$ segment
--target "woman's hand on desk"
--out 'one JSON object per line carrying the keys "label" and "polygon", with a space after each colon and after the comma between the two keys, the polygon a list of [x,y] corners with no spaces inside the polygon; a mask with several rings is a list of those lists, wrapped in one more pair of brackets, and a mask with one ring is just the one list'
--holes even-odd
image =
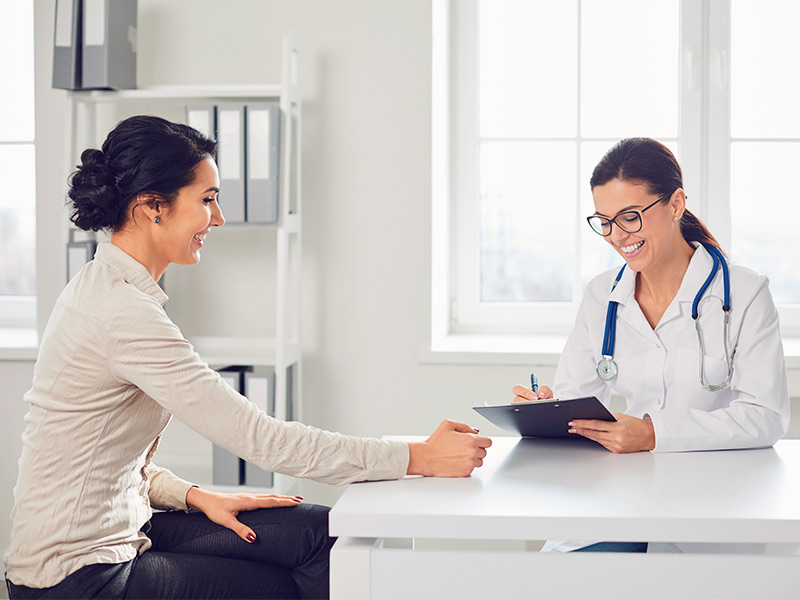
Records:
{"label": "woman's hand on desk", "polygon": [[202,489],[198,487],[191,487],[187,493],[186,502],[188,507],[202,512],[213,522],[232,530],[244,540],[251,543],[255,541],[256,537],[254,532],[236,518],[240,512],[254,510],[260,508],[287,507],[296,506],[302,501],[302,497],[259,494],[231,493],[220,493]]}
{"label": "woman's hand on desk", "polygon": [[539,387],[538,392],[533,392],[530,388],[520,385],[515,385],[512,390],[515,395],[513,402],[526,402],[553,398],[553,391],[547,386],[543,385]]}
{"label": "woman's hand on desk", "polygon": [[652,422],[620,413],[615,413],[616,422],[593,420],[575,420],[570,423],[570,433],[578,434],[601,444],[614,453],[628,453],[653,450],[655,446],[655,435]]}
{"label": "woman's hand on desk", "polygon": [[465,477],[470,475],[474,468],[482,466],[483,460],[487,453],[486,448],[491,447],[491,438],[477,435],[478,431],[466,424],[445,420],[425,442],[409,442],[410,459],[406,474],[443,477]]}

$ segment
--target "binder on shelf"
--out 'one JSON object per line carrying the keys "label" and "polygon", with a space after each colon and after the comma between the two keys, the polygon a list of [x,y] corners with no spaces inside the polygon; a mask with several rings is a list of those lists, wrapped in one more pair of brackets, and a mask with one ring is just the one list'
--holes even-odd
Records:
{"label": "binder on shelf", "polygon": [[97,248],[97,242],[93,239],[76,240],[75,235],[78,231],[71,229],[69,233],[69,240],[67,244],[67,281],[71,280],[83,267],[87,263],[93,259]]}
{"label": "binder on shelf", "polygon": [[[273,416],[275,408],[275,373],[255,373],[247,372],[245,376],[245,396],[261,410],[269,415]],[[265,471],[249,462],[244,462],[244,484],[248,486],[273,487],[273,474]]]}
{"label": "binder on shelf", "polygon": [[250,104],[245,107],[246,137],[246,218],[248,222],[261,223],[274,223],[278,221],[280,132],[280,106],[276,104]]}
{"label": "binder on shelf", "polygon": [[[243,469],[244,461],[234,454],[214,444],[212,451],[212,482],[216,485],[242,485],[244,474]],[[243,393],[243,378],[245,369],[250,367],[228,367],[218,371],[223,380],[239,393]]]}
{"label": "binder on shelf", "polygon": [[82,64],[82,89],[134,89],[136,85],[137,0],[72,0],[78,2],[83,1]]}
{"label": "binder on shelf", "polygon": [[241,223],[246,220],[245,203],[245,138],[244,105],[222,105],[217,107],[217,130],[219,145],[217,156],[220,179],[220,205],[227,223]]}
{"label": "binder on shelf", "polygon": [[296,363],[287,367],[286,388],[286,421],[295,421],[295,408],[296,403],[295,388],[294,382],[295,382],[297,364]]}
{"label": "binder on shelf", "polygon": [[216,107],[211,105],[204,105],[200,106],[186,106],[186,124],[212,139],[216,139],[217,135],[216,116]]}
{"label": "binder on shelf", "polygon": [[55,25],[52,87],[60,89],[73,90],[81,89],[82,83],[81,73],[82,63],[82,14],[83,0],[57,0]]}

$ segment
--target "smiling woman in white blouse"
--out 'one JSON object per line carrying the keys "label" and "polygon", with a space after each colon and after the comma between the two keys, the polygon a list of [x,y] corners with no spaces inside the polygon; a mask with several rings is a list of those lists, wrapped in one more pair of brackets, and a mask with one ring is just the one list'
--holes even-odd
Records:
{"label": "smiling woman in white blouse", "polygon": [[361,480],[398,478],[407,474],[465,477],[481,464],[491,440],[464,424],[444,421],[426,442],[415,443],[351,437],[269,417],[223,382],[200,358],[162,308],[168,298],[156,283],[170,264],[197,264],[209,230],[225,223],[218,201],[219,178],[215,161],[216,143],[191,128],[154,117],[133,117],[118,124],[100,149],[85,150],[70,183],[73,223],[84,230],[111,230],[111,242],[100,244],[95,259],[70,281],[57,301],[42,338],[32,386],[24,399],[29,403],[6,564],[10,598],[263,598],[326,597],[328,593],[328,558],[333,539],[327,535],[327,508],[304,504],[300,497],[214,493],[190,484],[152,462],[160,437],[173,415],[216,444],[267,470],[338,484]]}
{"label": "smiling woman in white blouse", "polygon": [[[516,402],[539,398],[596,396],[607,405],[613,392],[625,397],[626,411],[615,415],[617,421],[574,420],[569,432],[593,440],[618,453],[649,451],[664,452],[770,447],[787,432],[789,421],[789,398],[778,316],[765,276],[727,261],[712,233],[687,209],[681,169],[671,151],[653,138],[627,138],[613,146],[595,167],[590,183],[596,211],[588,217],[589,225],[624,259],[624,265],[597,276],[587,285],[573,330],[560,357],[552,389],[543,385],[537,395],[520,385],[513,387]],[[644,550],[648,544],[614,545],[566,542],[546,544],[546,550]]]}

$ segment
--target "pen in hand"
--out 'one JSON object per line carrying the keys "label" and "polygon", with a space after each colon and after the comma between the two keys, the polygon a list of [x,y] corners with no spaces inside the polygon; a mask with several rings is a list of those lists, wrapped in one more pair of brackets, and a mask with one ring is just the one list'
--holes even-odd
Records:
{"label": "pen in hand", "polygon": [[531,390],[535,393],[537,393],[539,388],[539,384],[538,379],[535,373],[532,372],[530,377],[531,381]]}
{"label": "pen in hand", "polygon": [[539,385],[539,379],[535,373],[531,373],[531,383],[529,388],[521,384],[515,385],[512,390],[515,395],[513,402],[529,402],[546,401],[553,398],[553,391],[546,385]]}

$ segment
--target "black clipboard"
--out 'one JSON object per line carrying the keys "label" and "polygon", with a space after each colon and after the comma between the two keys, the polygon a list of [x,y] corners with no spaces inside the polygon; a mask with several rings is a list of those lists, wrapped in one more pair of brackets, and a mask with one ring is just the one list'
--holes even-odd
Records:
{"label": "black clipboard", "polygon": [[617,421],[604,405],[595,396],[563,400],[555,399],[515,403],[507,405],[485,406],[472,407],[479,413],[494,424],[507,431],[526,437],[567,438],[577,436],[568,432],[569,428],[568,423],[574,419],[590,419],[608,421]]}

